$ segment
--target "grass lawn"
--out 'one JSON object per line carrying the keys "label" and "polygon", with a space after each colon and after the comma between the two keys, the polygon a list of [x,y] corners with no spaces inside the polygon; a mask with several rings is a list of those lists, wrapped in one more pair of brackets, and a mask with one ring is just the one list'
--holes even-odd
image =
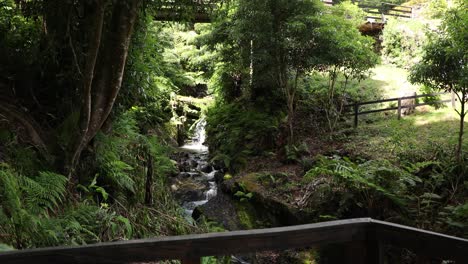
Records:
{"label": "grass lawn", "polygon": [[[396,113],[388,112],[391,114],[372,114],[360,119],[360,123],[354,134],[349,137],[345,145],[345,149],[357,156],[373,159],[387,159],[397,161],[415,161],[432,160],[440,154],[447,155],[453,155],[457,140],[459,125],[459,117],[451,107],[447,107],[437,110],[432,107],[427,106],[416,109],[416,113],[404,117],[400,120],[397,119]],[[464,143],[464,150],[468,152],[468,138]]]}
{"label": "grass lawn", "polygon": [[373,74],[368,81],[370,83],[374,83],[380,85],[380,89],[384,98],[391,98],[404,96],[406,94],[410,94],[413,92],[419,92],[419,86],[413,85],[407,80],[408,75],[408,71],[391,64],[386,64],[382,65],[378,65],[372,70]]}

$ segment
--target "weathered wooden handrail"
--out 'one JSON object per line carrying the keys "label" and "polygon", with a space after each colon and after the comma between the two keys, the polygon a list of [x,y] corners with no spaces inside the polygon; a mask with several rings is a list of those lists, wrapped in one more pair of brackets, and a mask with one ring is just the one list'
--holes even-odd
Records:
{"label": "weathered wooden handrail", "polygon": [[383,263],[382,245],[390,245],[408,249],[418,254],[444,260],[453,260],[459,263],[468,263],[468,240],[367,218],[359,218],[295,226],[252,230],[168,237],[138,240],[113,242],[73,247],[62,247],[35,249],[0,253],[0,263],[22,264],[27,263],[119,263],[154,261],[168,259],[179,259],[186,263],[200,263],[200,256],[217,256],[261,251],[311,247],[345,243],[350,249],[347,259],[348,263]]}

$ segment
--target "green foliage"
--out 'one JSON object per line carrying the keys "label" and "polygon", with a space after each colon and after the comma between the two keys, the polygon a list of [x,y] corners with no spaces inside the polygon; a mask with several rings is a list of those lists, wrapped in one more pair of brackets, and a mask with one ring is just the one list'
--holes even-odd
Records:
{"label": "green foliage", "polygon": [[294,145],[287,145],[285,146],[286,156],[286,161],[291,162],[296,162],[300,161],[301,157],[309,153],[309,150],[307,144],[303,142],[302,144]]}
{"label": "green foliage", "polygon": [[249,156],[262,154],[265,150],[273,147],[275,143],[273,140],[277,131],[279,120],[275,116],[258,109],[237,103],[214,106],[207,112],[207,141],[210,148],[213,161],[219,161],[224,163],[226,167],[233,171],[237,171],[243,167],[247,162]]}
{"label": "green foliage", "polygon": [[[0,43],[2,43],[2,48],[0,51],[0,60],[2,61],[2,65],[0,65],[0,74],[5,74],[4,70],[19,70],[23,67],[31,65],[38,57],[40,53],[39,46],[41,36],[40,27],[41,21],[32,17],[24,16],[17,5],[14,0],[0,0]],[[12,67],[14,69],[8,69],[8,67]],[[10,74],[14,74],[14,72],[10,72]]]}
{"label": "green foliage", "polygon": [[340,1],[338,5],[334,5],[332,9],[331,7],[332,14],[338,17],[346,18],[348,20],[356,27],[357,27],[361,26],[366,17],[366,13],[362,10],[364,9],[359,8],[357,4],[353,3],[350,1]]}
{"label": "green foliage", "polygon": [[382,53],[386,61],[397,65],[404,68],[408,68],[415,64],[419,59],[421,57],[422,47],[426,40],[424,33],[426,26],[422,23],[416,20],[406,21],[399,19],[389,18],[383,32]]}
{"label": "green foliage", "polygon": [[461,233],[465,238],[468,234],[468,225],[467,227],[468,219],[468,203],[464,203],[456,206],[448,206],[444,208],[446,212],[441,212],[440,215],[445,218],[444,219],[446,224],[448,224],[450,229],[460,230]]}
{"label": "green foliage", "polygon": [[444,14],[447,9],[448,5],[446,0],[433,0],[429,2],[428,10],[426,11],[430,18],[438,19],[442,18]]}
{"label": "green foliage", "polygon": [[[148,154],[153,156],[155,162],[154,167],[156,176],[163,179],[169,174],[174,171],[174,164],[168,157],[168,149],[159,140],[156,136],[147,136],[140,133],[137,124],[134,109],[123,114],[119,119],[115,121],[112,133],[108,135],[100,134],[97,138],[96,159],[99,170],[98,182],[102,180],[103,186],[107,192],[114,194],[114,199],[131,201],[132,198],[141,201],[143,193],[135,190],[142,190],[145,182],[144,162],[145,158]],[[119,195],[127,196],[125,199]]]}
{"label": "green foliage", "polygon": [[[436,95],[438,96],[432,96],[424,97],[423,100],[424,103],[427,103],[432,106],[436,108],[435,109],[446,107],[446,104],[442,103],[437,103],[442,100],[440,95]],[[437,90],[432,87],[425,85],[421,85],[420,90],[421,94],[434,94],[438,92],[438,90]]]}
{"label": "green foliage", "polygon": [[415,185],[422,180],[408,172],[397,167],[385,160],[372,160],[361,163],[355,163],[347,158],[343,158],[336,156],[330,158],[322,156],[318,160],[317,166],[307,172],[303,179],[307,182],[313,181],[315,178],[326,176],[333,177],[333,180],[347,192],[342,195],[340,203],[343,207],[339,210],[346,210],[346,206],[352,204],[356,204],[360,207],[365,208],[371,216],[377,210],[379,210],[379,202],[387,200],[398,206],[402,206],[406,204],[405,197],[406,193],[409,188]]}
{"label": "green foliage", "polygon": [[419,83],[437,90],[453,92],[457,95],[460,103],[460,109],[456,110],[461,120],[459,130],[459,137],[456,153],[457,159],[461,160],[464,129],[464,119],[468,111],[465,106],[468,101],[468,67],[468,57],[467,48],[468,30],[466,26],[468,22],[468,16],[465,10],[468,4],[462,3],[460,6],[447,12],[444,20],[437,33],[429,34],[429,41],[424,47],[424,53],[420,62],[412,67],[411,71],[410,80],[413,83]]}
{"label": "green foliage", "polygon": [[[6,235],[0,238],[0,242],[19,248],[80,244],[100,241],[106,233],[105,228],[100,222],[109,216],[108,212],[95,206],[90,206],[85,203],[75,206],[71,206],[64,201],[66,190],[67,178],[61,175],[50,172],[41,172],[38,176],[30,178],[19,174],[12,170],[7,164],[1,163],[0,170],[0,232]],[[115,223],[115,219],[110,219],[109,223]],[[117,224],[116,229],[120,228],[121,224]]]}

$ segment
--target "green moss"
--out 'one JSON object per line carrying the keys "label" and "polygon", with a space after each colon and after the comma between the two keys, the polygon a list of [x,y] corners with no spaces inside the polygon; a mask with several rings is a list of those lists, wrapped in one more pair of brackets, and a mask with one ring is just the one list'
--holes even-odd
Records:
{"label": "green moss", "polygon": [[228,180],[232,179],[232,175],[228,173],[226,173],[223,178],[225,179],[223,180]]}
{"label": "green moss", "polygon": [[247,174],[247,175],[241,178],[243,179],[241,180],[239,185],[243,186],[244,190],[250,192],[257,192],[260,188],[261,190],[261,184],[258,179],[259,174],[257,173],[256,173]]}
{"label": "green moss", "polygon": [[255,213],[251,205],[244,203],[240,202],[236,202],[235,204],[238,218],[239,222],[244,228],[249,229],[254,229],[255,227],[255,222],[256,216],[255,218]]}
{"label": "green moss", "polygon": [[302,264],[315,264],[317,263],[316,259],[317,260],[318,255],[316,251],[314,250],[310,250],[308,251],[303,251],[299,252],[299,259],[300,259]]}

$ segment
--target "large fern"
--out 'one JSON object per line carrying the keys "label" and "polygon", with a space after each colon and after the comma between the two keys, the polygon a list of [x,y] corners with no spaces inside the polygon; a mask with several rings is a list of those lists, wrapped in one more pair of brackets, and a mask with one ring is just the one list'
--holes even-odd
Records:
{"label": "large fern", "polygon": [[355,163],[347,158],[342,158],[338,156],[330,157],[319,157],[317,166],[308,171],[305,176],[305,180],[311,180],[316,177],[321,176],[333,176],[337,182],[343,184],[350,192],[355,191],[363,193],[367,200],[372,199],[376,195],[381,195],[389,199],[400,206],[404,205],[406,201],[405,197],[408,187],[414,186],[418,182],[422,182],[419,178],[404,170],[397,167],[385,160],[372,160],[359,163]]}
{"label": "large fern", "polygon": [[50,172],[39,172],[39,175],[33,179],[28,177],[22,176],[19,177],[22,191],[25,192],[24,198],[26,207],[33,212],[38,213],[42,211],[42,209],[48,209],[52,210],[57,207],[64,197],[65,197],[66,187],[68,180],[65,176]]}

